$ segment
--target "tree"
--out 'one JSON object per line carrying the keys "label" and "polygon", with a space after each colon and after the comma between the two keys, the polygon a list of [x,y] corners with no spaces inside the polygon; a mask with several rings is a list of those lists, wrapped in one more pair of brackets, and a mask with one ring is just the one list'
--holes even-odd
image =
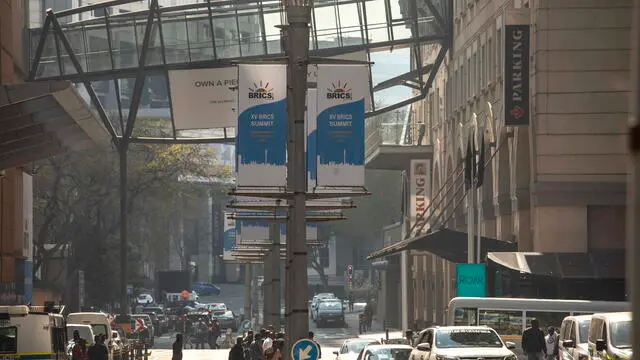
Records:
{"label": "tree", "polygon": [[[119,247],[119,231],[120,223],[118,154],[112,147],[65,154],[39,162],[34,169],[34,210],[35,214],[34,259],[34,274],[44,269],[43,264],[62,249],[69,249],[69,278],[78,270],[85,270],[86,294],[99,304],[114,298],[118,291],[120,266]],[[180,175],[210,176],[227,177],[231,175],[226,170],[209,166],[214,155],[210,147],[199,145],[161,145],[131,144],[128,154],[128,217],[130,222],[129,241],[129,269],[136,269],[135,264],[141,260],[154,260],[158,262],[165,256],[168,248],[167,221],[175,210],[175,203],[180,192],[189,194],[192,189],[177,180]],[[59,274],[57,280],[54,273],[48,280],[65,281],[66,274]],[[140,273],[132,272],[131,276],[132,282],[140,280]]]}
{"label": "tree", "polygon": [[327,258],[323,252],[327,252],[328,248],[325,246],[321,247],[314,247],[310,249],[308,263],[311,267],[317,273],[320,278],[323,287],[323,291],[328,292],[329,290],[328,278],[325,272],[325,267],[329,264],[327,264],[322,260]]}

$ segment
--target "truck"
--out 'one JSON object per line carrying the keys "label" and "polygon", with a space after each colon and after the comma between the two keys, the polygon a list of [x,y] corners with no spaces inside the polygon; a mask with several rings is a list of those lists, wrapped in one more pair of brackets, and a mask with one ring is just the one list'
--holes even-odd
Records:
{"label": "truck", "polygon": [[166,294],[173,293],[180,293],[185,290],[191,293],[192,281],[190,271],[174,271],[168,270],[166,271],[157,271],[156,276],[157,285],[156,288],[156,301],[166,302]]}

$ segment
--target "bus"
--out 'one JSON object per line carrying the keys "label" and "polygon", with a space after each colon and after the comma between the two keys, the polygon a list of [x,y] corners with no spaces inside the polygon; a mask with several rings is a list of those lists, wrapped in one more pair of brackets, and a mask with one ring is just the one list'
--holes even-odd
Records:
{"label": "bus", "polygon": [[528,299],[524,298],[493,298],[455,297],[449,303],[447,309],[447,321],[449,326],[488,326],[496,330],[503,340],[516,343],[516,354],[519,358],[523,357],[520,341],[522,332],[531,325],[531,320],[536,319],[540,321],[540,326],[545,332],[548,327],[552,326],[558,331],[565,317],[575,315],[589,315],[595,313],[630,311],[630,303],[626,302],[593,301],[585,300]]}

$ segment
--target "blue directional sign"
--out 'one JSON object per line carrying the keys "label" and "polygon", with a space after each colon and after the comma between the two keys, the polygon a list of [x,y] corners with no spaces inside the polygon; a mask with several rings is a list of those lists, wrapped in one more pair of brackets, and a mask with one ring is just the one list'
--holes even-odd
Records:
{"label": "blue directional sign", "polygon": [[319,360],[319,349],[317,344],[313,340],[305,339],[300,339],[292,345],[291,354],[291,360]]}

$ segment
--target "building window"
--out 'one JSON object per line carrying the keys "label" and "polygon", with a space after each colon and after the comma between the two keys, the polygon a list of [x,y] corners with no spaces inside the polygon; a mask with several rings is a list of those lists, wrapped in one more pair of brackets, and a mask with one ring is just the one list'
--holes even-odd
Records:
{"label": "building window", "polygon": [[485,77],[486,67],[486,51],[484,43],[481,48],[480,66],[479,77],[479,89],[480,89],[484,88],[486,80],[485,81],[486,75]]}
{"label": "building window", "polygon": [[502,75],[502,54],[503,48],[502,37],[502,33],[501,29],[497,29],[496,40],[496,49],[497,47],[496,56],[496,77],[498,77]]}
{"label": "building window", "polygon": [[487,69],[487,77],[488,77],[487,81],[493,81],[494,78],[493,73],[493,68],[494,64],[493,63],[494,55],[493,50],[494,52],[492,38],[488,38],[488,55],[486,67]]}

